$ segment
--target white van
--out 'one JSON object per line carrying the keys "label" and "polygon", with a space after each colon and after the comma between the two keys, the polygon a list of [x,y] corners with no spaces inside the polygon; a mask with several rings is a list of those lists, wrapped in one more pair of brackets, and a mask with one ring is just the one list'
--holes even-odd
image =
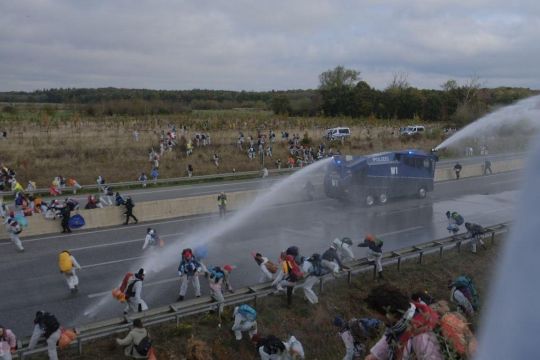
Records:
{"label": "white van", "polygon": [[425,127],[420,125],[411,125],[413,126],[408,126],[406,127],[401,129],[401,135],[407,135],[409,136],[417,134],[423,134],[425,131]]}
{"label": "white van", "polygon": [[351,132],[349,128],[345,127],[339,127],[335,128],[327,129],[326,134],[325,136],[327,140],[334,140],[339,139],[346,138],[351,136]]}

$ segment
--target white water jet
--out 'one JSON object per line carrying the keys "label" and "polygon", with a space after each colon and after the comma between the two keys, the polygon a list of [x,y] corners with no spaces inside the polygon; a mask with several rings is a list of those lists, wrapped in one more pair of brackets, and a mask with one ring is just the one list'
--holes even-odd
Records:
{"label": "white water jet", "polygon": [[[238,211],[229,213],[225,220],[211,219],[205,226],[179,238],[167,243],[163,251],[158,251],[146,258],[141,265],[131,265],[131,272],[142,266],[148,273],[154,273],[170,268],[172,273],[176,273],[176,269],[180,260],[181,250],[188,247],[194,249],[219,240],[227,232],[240,228],[273,205],[301,199],[303,187],[307,181],[323,174],[326,167],[331,158],[329,158],[310,165],[275,183],[267,189],[260,189],[254,200],[242,207]],[[117,302],[110,296],[105,296],[98,301],[88,306],[83,315],[93,317],[99,313],[99,309]],[[119,284],[120,280],[124,274],[119,274],[111,278],[116,280],[110,283],[111,290]]]}
{"label": "white water jet", "polygon": [[475,137],[479,137],[496,136],[499,131],[506,127],[511,131],[517,130],[516,127],[524,134],[531,135],[531,132],[535,132],[540,129],[540,96],[535,96],[520,101],[512,105],[504,107],[492,113],[486,115],[463,128],[437,146],[434,150],[438,150],[454,146],[464,140]]}

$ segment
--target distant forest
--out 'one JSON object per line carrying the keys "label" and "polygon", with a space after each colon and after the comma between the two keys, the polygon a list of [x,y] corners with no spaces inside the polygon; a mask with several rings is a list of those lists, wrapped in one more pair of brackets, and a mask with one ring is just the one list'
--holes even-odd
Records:
{"label": "distant forest", "polygon": [[189,112],[193,110],[226,110],[240,108],[267,110],[281,115],[298,116],[349,116],[355,118],[402,119],[416,119],[426,121],[445,121],[459,126],[485,113],[495,107],[509,104],[540,92],[526,88],[514,88],[508,87],[484,88],[479,78],[473,78],[462,85],[452,79],[441,85],[441,90],[415,88],[409,85],[406,74],[395,74],[391,83],[383,90],[376,89],[360,79],[360,72],[339,66],[323,73],[319,77],[320,83],[318,89],[256,92],[244,91],[202,90],[162,90],[103,88],[92,89],[78,88],[43,89],[30,92],[0,92],[0,102],[3,102],[2,111],[11,112],[17,110],[10,104],[21,103],[67,104],[86,116],[138,115],[162,115]]}

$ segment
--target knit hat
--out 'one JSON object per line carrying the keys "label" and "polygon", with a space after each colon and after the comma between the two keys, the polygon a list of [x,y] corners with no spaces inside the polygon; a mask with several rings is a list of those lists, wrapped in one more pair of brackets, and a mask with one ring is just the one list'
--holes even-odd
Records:
{"label": "knit hat", "polygon": [[235,268],[231,265],[227,265],[229,264],[225,265],[224,264],[223,269],[226,271],[230,273]]}
{"label": "knit hat", "polygon": [[370,241],[374,241],[374,236],[372,234],[368,234],[365,236],[365,240]]}

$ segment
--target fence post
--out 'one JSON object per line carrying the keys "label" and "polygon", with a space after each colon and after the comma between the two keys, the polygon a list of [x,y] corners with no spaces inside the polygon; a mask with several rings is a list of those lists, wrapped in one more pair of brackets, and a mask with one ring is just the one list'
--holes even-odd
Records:
{"label": "fence post", "polygon": [[444,247],[442,246],[440,246],[439,252],[439,256],[441,259],[443,255],[443,251]]}
{"label": "fence post", "polygon": [[494,245],[495,237],[495,231],[492,231],[491,236],[491,245]]}
{"label": "fence post", "polygon": [[377,272],[376,270],[377,268],[375,263],[373,266],[373,279],[376,280],[377,278]]}
{"label": "fence post", "polygon": [[419,264],[422,264],[423,256],[423,251],[419,253]]}
{"label": "fence post", "polygon": [[398,272],[400,272],[401,260],[401,256],[399,256],[397,262],[397,268]]}
{"label": "fence post", "polygon": [[320,281],[319,288],[319,293],[322,294],[323,292],[323,279],[321,276],[319,280]]}
{"label": "fence post", "polygon": [[458,241],[456,244],[458,252],[459,254],[461,250],[461,247],[462,241]]}
{"label": "fence post", "polygon": [[82,341],[80,337],[78,337],[77,340],[78,345],[78,349],[79,355],[82,355]]}
{"label": "fence post", "polygon": [[350,271],[348,271],[347,277],[348,285],[350,286],[352,282],[352,272]]}

